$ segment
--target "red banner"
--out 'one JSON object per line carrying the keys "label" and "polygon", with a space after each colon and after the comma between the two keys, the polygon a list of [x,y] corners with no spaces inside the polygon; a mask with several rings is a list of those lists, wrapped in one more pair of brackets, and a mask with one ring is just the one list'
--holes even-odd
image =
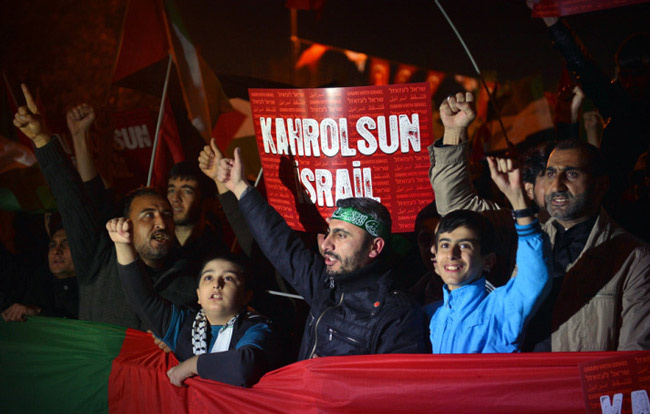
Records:
{"label": "red banner", "polygon": [[[649,352],[617,352],[436,355],[374,355],[318,358],[295,363],[267,374],[251,389],[244,389],[194,377],[186,381],[188,388],[178,388],[170,384],[165,372],[176,360],[156,348],[149,335],[128,330],[120,355],[113,363],[109,389],[109,412],[128,412],[215,412],[269,413],[308,412],[505,413],[585,413],[585,406],[579,364],[599,361],[614,356],[649,358]],[[628,393],[623,399],[631,400]]]}
{"label": "red banner", "polygon": [[428,179],[429,161],[427,147],[433,142],[429,83],[346,88],[306,89],[249,89],[254,124],[269,202],[295,230],[322,231],[323,218],[331,216],[337,199],[352,197],[369,197],[378,200],[388,208],[393,220],[393,232],[412,232],[415,217],[421,208],[433,200],[433,195]]}
{"label": "red banner", "polygon": [[532,17],[555,17],[572,15],[613,8],[638,4],[648,2],[648,0],[542,0],[533,6]]}

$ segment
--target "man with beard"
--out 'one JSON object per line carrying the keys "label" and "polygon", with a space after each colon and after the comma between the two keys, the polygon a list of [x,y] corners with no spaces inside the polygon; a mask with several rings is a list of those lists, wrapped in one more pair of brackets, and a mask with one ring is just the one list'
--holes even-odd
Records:
{"label": "man with beard", "polygon": [[[523,349],[539,351],[601,351],[650,349],[650,247],[618,226],[600,206],[608,187],[608,180],[605,174],[605,164],[598,149],[582,141],[567,140],[558,142],[549,158],[543,175],[533,174],[535,181],[528,196],[538,205],[543,200],[550,218],[542,227],[553,247],[552,264],[553,283],[551,292],[529,324]],[[432,166],[430,175],[439,213],[444,214],[457,209],[468,209],[476,211],[502,211],[496,203],[483,199],[476,194],[469,180],[467,156],[467,127],[473,118],[472,94],[458,94],[447,99],[441,106],[441,117],[445,126],[445,138],[430,147]],[[515,244],[505,244],[506,249],[515,250]]]}
{"label": "man with beard", "polygon": [[400,275],[395,275],[388,256],[391,221],[389,210],[375,200],[364,198],[351,198],[337,201],[337,209],[327,221],[329,226],[327,237],[321,240],[320,253],[308,249],[280,216],[246,180],[238,147],[235,151],[233,159],[221,159],[217,164],[215,155],[210,146],[206,146],[199,157],[199,165],[207,176],[226,185],[239,201],[239,207],[257,243],[273,265],[304,298],[310,307],[299,355],[300,360],[321,356],[350,355],[385,353],[429,353],[425,316],[415,302],[404,293],[393,289],[394,281]]}
{"label": "man with beard", "polygon": [[545,172],[545,203],[551,218],[543,227],[553,246],[552,270],[554,274],[553,289],[537,317],[545,322],[537,325],[538,331],[529,333],[538,339],[534,349],[544,351],[590,351],[650,349],[650,247],[621,228],[609,217],[601,205],[610,181],[605,174],[605,162],[597,148],[581,140],[559,141],[549,158]]}
{"label": "man with beard", "polygon": [[[22,85],[27,105],[19,108],[13,124],[32,140],[36,148],[35,153],[45,177],[57,201],[72,254],[79,290],[79,319],[115,324],[136,329],[143,329],[144,325],[128,304],[118,276],[115,248],[83,187],[80,177],[68,159],[57,140],[45,129],[35,102],[26,87]],[[172,253],[175,243],[172,211],[168,201],[151,188],[142,188],[127,196],[123,215],[134,222],[134,243],[150,277],[154,290],[170,301],[191,306],[196,302],[194,274],[187,260],[177,260]]]}
{"label": "man with beard", "polygon": [[167,198],[172,207],[176,237],[179,243],[182,256],[202,264],[207,257],[228,252],[228,248],[223,241],[220,229],[207,220],[203,206],[208,194],[208,184],[205,177],[195,164],[185,161],[181,161],[173,166],[169,174],[167,190]]}

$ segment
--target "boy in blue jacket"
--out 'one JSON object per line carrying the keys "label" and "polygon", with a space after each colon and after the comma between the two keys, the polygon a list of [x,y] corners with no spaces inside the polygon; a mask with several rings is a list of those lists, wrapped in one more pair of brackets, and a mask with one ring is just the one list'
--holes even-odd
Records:
{"label": "boy in blue jacket", "polygon": [[459,210],[449,213],[441,219],[432,251],[436,254],[435,268],[445,284],[443,288],[443,300],[428,305],[425,309],[430,316],[430,337],[433,353],[502,353],[519,351],[523,338],[524,328],[550,290],[551,281],[544,255],[544,241],[539,223],[530,209],[522,187],[519,169],[514,167],[512,160],[489,158],[488,162],[493,180],[512,205],[518,237],[517,264],[517,274],[505,285],[487,294],[483,273],[494,264],[494,230],[489,220],[478,213],[467,210]]}

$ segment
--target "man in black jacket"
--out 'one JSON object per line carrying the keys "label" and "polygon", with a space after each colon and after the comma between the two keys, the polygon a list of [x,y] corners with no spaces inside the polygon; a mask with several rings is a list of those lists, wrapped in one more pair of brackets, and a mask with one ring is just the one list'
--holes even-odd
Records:
{"label": "man in black jacket", "polygon": [[[22,85],[27,105],[19,108],[13,124],[32,140],[36,148],[35,153],[47,181],[57,201],[69,242],[79,288],[79,319],[113,324],[136,329],[144,329],[142,322],[128,304],[118,276],[115,249],[96,210],[88,192],[84,189],[79,176],[65,155],[57,140],[52,138],[42,123],[38,109],[26,86]],[[174,223],[172,210],[168,201],[152,189],[144,188],[133,193],[127,199],[124,214],[134,222],[134,243],[139,254],[146,266],[146,271],[151,280],[154,291],[171,302],[191,306],[196,302],[195,281],[198,265],[175,255]],[[98,176],[87,184],[91,186],[101,185]]]}
{"label": "man in black jacket", "polygon": [[299,356],[299,360],[322,356],[351,355],[383,353],[430,353],[425,317],[415,302],[405,294],[393,288],[395,275],[387,255],[391,224],[390,214],[383,205],[371,199],[357,198],[337,201],[338,208],[328,222],[330,230],[320,246],[322,255],[307,248],[281,217],[246,180],[238,148],[233,159],[221,159],[217,166],[212,148],[206,145],[199,158],[199,165],[206,175],[225,184],[239,200],[239,207],[255,239],[264,253],[274,266],[303,297],[310,306],[310,314],[307,319]]}

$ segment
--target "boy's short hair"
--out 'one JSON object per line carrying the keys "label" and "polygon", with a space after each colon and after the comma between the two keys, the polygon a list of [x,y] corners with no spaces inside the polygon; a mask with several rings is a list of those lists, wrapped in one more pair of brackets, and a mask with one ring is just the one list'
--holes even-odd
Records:
{"label": "boy's short hair", "polygon": [[480,244],[480,252],[482,256],[489,254],[494,252],[494,246],[495,242],[494,229],[492,224],[489,220],[479,213],[468,210],[457,210],[446,214],[441,220],[436,235],[435,240],[437,245],[441,233],[449,233],[460,227],[465,227],[475,232]]}
{"label": "boy's short hair", "polygon": [[537,177],[545,171],[548,159],[554,147],[555,143],[553,142],[546,142],[528,150],[522,157],[522,181],[528,183],[535,185]]}
{"label": "boy's short hair", "polygon": [[200,199],[203,200],[212,196],[212,190],[215,186],[211,182],[206,175],[202,173],[196,162],[180,161],[173,166],[169,172],[168,179],[193,180],[197,182]]}
{"label": "boy's short hair", "polygon": [[436,204],[434,200],[419,211],[416,217],[414,225],[414,230],[416,233],[420,230],[422,226],[424,221],[430,219],[440,219],[441,217],[437,210]]}
{"label": "boy's short hair", "polygon": [[251,290],[253,289],[250,270],[251,266],[250,261],[245,255],[228,252],[229,253],[221,253],[210,256],[205,260],[201,266],[197,281],[197,287],[200,283],[202,274],[205,267],[209,262],[216,260],[222,260],[230,262],[234,264],[240,268],[245,290]]}

